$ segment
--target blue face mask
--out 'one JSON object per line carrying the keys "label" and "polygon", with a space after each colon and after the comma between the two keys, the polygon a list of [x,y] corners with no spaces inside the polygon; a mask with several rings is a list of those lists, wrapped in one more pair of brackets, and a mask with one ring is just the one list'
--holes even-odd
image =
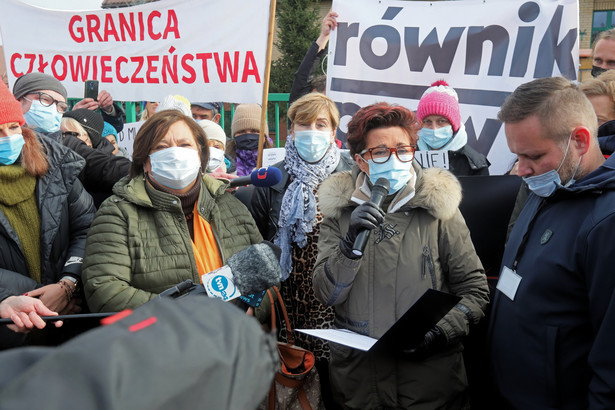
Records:
{"label": "blue face mask", "polygon": [[60,130],[60,125],[62,114],[58,112],[55,103],[48,107],[43,106],[39,100],[33,100],[30,108],[28,112],[24,114],[26,122],[29,126],[39,132],[52,133]]}
{"label": "blue face mask", "polygon": [[412,176],[412,162],[406,162],[406,163],[399,161],[395,155],[392,155],[387,162],[381,164],[375,163],[371,159],[367,161],[369,168],[369,178],[372,184],[375,184],[379,178],[385,178],[390,182],[389,195],[394,193],[405,187]]}
{"label": "blue face mask", "polygon": [[309,163],[319,162],[325,155],[331,144],[332,131],[327,131],[305,130],[303,131],[298,131],[294,132],[294,144],[301,159]]}
{"label": "blue face mask", "polygon": [[562,186],[567,187],[571,185],[575,182],[574,175],[576,175],[582,157],[580,158],[572,178],[564,185],[562,185],[559,171],[563,164],[567,155],[570,144],[572,134],[571,134],[563,157],[557,169],[558,170],[551,170],[542,174],[529,177],[523,177],[524,182],[527,184],[529,189],[537,195],[544,198],[551,196],[558,186]]}
{"label": "blue face mask", "polygon": [[453,136],[452,126],[448,126],[435,129],[426,128],[422,128],[418,133],[420,140],[426,144],[430,149],[436,150],[441,148],[449,142]]}
{"label": "blue face mask", "polygon": [[5,165],[10,165],[14,163],[19,157],[21,153],[23,147],[25,143],[23,136],[20,134],[15,134],[5,137],[0,137],[0,164]]}

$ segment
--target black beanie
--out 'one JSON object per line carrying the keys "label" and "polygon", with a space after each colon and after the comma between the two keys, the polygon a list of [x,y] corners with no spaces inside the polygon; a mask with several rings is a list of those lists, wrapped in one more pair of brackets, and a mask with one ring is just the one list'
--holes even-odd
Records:
{"label": "black beanie", "polygon": [[102,131],[104,127],[104,121],[101,114],[87,109],[77,109],[64,113],[63,117],[75,119],[86,130],[94,148],[97,147],[101,140]]}

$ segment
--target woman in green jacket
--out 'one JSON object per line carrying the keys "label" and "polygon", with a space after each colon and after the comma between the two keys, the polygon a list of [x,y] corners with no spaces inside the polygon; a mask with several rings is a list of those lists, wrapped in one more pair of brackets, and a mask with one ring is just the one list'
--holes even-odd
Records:
{"label": "woman in green jacket", "polygon": [[225,190],[229,183],[217,180],[203,173],[208,161],[208,144],[202,128],[192,119],[175,110],[166,110],[155,114],[141,127],[135,139],[130,177],[125,177],[114,186],[114,194],[102,204],[94,220],[87,239],[83,273],[86,299],[91,310],[97,312],[111,312],[140,306],[167,289],[187,279],[199,284],[201,275],[223,266],[230,256],[252,244],[261,242],[262,238],[247,208]]}
{"label": "woman in green jacket", "polygon": [[[488,286],[482,265],[474,249],[468,229],[458,208],[461,198],[460,184],[450,172],[437,168],[423,170],[413,161],[418,128],[415,115],[404,107],[379,103],[359,109],[348,125],[347,142],[357,164],[352,171],[335,174],[323,182],[319,190],[320,205],[324,217],[318,243],[318,254],[313,281],[316,296],[324,304],[335,307],[335,327],[347,329],[379,339],[429,288],[461,296],[461,301],[425,335],[424,341],[403,351],[389,351],[385,354],[361,351],[331,342],[330,378],[336,400],[345,408],[463,409],[467,404],[467,384],[461,343],[469,328],[483,317],[488,300]],[[373,184],[380,178],[386,178],[391,185],[381,209],[370,201]],[[352,251],[357,234],[366,229],[372,231],[362,257]]]}

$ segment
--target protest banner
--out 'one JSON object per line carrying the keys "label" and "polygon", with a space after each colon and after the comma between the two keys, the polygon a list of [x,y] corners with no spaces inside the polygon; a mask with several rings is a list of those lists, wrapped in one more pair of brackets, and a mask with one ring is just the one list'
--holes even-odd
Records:
{"label": "protest banner", "polygon": [[[141,100],[158,101],[168,94],[180,94],[192,101],[260,102],[263,88],[269,15],[269,0],[218,0],[205,2],[198,0],[164,0],[125,8],[85,11],[50,10],[29,5],[16,0],[3,0],[0,4],[0,24],[9,81],[11,87],[16,78],[26,73],[37,71],[53,75],[65,85],[69,97],[82,98],[84,80],[99,80],[101,89],[109,91],[115,100],[137,101]],[[28,23],[29,29],[24,29],[24,22]]]}
{"label": "protest banner", "polygon": [[423,92],[435,81],[443,79],[458,92],[462,120],[468,134],[468,144],[487,156],[491,163],[490,174],[504,174],[515,160],[507,146],[502,125],[497,119],[497,113],[504,100],[517,86],[537,78],[561,75],[575,81],[579,62],[578,39],[578,2],[574,0],[475,0],[435,2],[350,0],[334,0],[332,9],[339,14],[337,29],[332,32],[328,52],[327,93],[337,104],[341,114],[340,135],[344,139],[348,121],[359,108],[380,101],[400,104],[414,111]]}

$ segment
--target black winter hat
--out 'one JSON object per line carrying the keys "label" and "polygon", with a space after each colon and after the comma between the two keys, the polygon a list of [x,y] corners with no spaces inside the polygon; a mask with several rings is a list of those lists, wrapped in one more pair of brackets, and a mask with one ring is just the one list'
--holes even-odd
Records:
{"label": "black winter hat", "polygon": [[80,124],[87,132],[94,148],[98,146],[102,138],[102,133],[104,126],[104,121],[101,114],[87,109],[77,109],[64,113],[63,117],[72,118],[79,122]]}

